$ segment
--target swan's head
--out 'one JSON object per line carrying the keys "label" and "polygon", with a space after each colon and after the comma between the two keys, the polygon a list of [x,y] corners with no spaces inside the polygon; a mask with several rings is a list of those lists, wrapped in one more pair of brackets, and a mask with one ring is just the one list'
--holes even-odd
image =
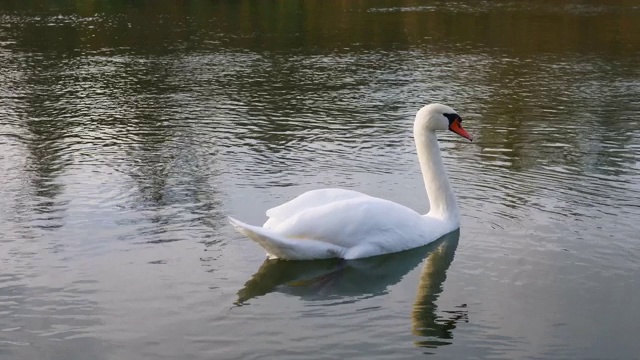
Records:
{"label": "swan's head", "polygon": [[471,141],[472,141],[472,136],[461,126],[462,119],[455,110],[448,106],[440,104],[432,104],[422,107],[417,113],[414,128],[416,130],[420,129],[433,131],[438,130],[449,130]]}

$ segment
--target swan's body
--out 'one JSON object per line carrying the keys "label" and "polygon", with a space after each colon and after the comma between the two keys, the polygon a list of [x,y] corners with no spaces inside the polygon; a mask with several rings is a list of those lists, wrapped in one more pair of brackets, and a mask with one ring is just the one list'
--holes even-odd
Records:
{"label": "swan's body", "polygon": [[268,219],[262,227],[248,225],[230,217],[230,222],[237,230],[265,248],[269,257],[296,260],[331,258],[355,259],[396,252],[428,244],[459,227],[459,211],[445,172],[434,130],[451,130],[465,137],[472,139],[460,125],[461,119],[451,107],[431,103],[418,111],[414,125],[414,136],[421,168],[430,203],[430,212],[424,216],[411,209],[397,203],[350,190],[338,189],[324,189],[309,191],[286,203],[267,211]]}

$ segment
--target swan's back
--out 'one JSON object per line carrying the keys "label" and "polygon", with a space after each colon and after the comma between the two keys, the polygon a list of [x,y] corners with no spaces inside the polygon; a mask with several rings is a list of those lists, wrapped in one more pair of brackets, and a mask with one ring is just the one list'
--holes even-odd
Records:
{"label": "swan's back", "polygon": [[284,221],[294,216],[299,213],[312,208],[343,200],[361,197],[370,197],[367,195],[356,191],[343,189],[330,188],[319,189],[306,192],[291,200],[279,206],[267,210],[266,215],[270,218],[264,223],[263,227],[268,228],[274,228]]}

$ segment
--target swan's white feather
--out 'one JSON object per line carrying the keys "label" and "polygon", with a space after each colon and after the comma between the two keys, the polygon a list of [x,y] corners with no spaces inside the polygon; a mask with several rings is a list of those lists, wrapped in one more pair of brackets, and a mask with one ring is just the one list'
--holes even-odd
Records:
{"label": "swan's white feather", "polygon": [[306,192],[291,200],[274,208],[267,210],[266,214],[269,218],[262,226],[266,228],[274,228],[281,223],[291,217],[305,210],[337,201],[360,197],[370,197],[357,191],[335,188],[327,188],[325,189],[319,189]]}
{"label": "swan's white feather", "polygon": [[457,228],[457,224],[446,220],[426,217],[405,206],[383,199],[364,195],[335,201],[318,206],[302,209],[273,228],[251,226],[230,218],[231,222],[239,231],[264,248],[270,257],[301,260],[338,257],[348,259],[362,258],[400,251],[424,245]]}

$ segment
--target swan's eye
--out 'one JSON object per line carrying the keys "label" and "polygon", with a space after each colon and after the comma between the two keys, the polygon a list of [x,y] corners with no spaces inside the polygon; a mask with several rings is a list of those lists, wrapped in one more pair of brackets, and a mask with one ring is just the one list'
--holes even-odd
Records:
{"label": "swan's eye", "polygon": [[458,114],[454,113],[444,113],[446,114],[442,114],[449,120],[449,125],[450,125],[457,119],[459,119],[461,123],[462,121],[462,119]]}

